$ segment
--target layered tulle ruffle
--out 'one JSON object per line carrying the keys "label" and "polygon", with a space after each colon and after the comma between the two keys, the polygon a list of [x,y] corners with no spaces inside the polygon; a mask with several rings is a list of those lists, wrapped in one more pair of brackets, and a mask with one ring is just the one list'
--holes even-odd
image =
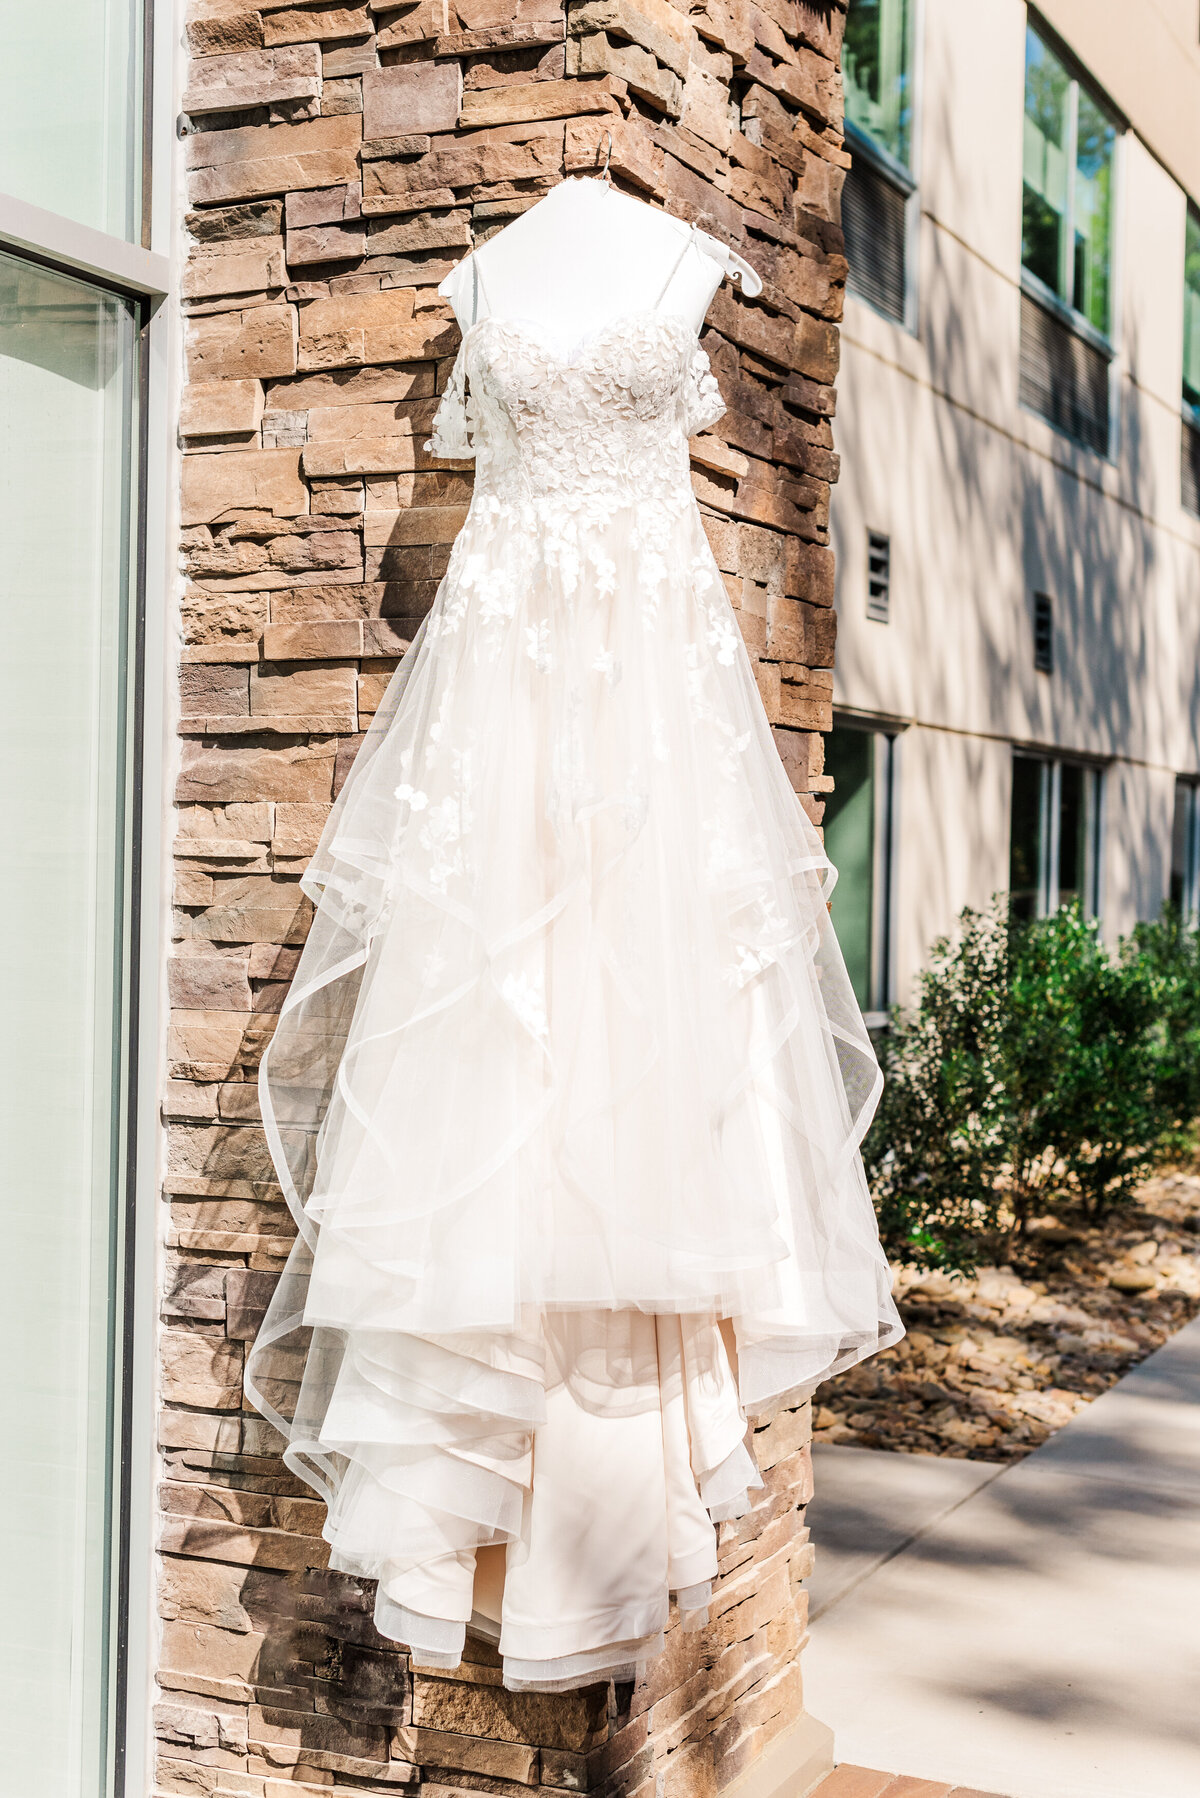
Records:
{"label": "layered tulle ruffle", "polygon": [[[567,1401],[582,1418],[627,1401],[655,1411],[669,1470],[685,1462],[707,1519],[735,1514],[755,1473],[742,1444],[746,1419],[892,1340],[900,1332],[857,1149],[878,1095],[879,1073],[827,916],[832,870],[784,772],[696,507],[536,517],[477,495],[433,609],[392,682],[304,881],[317,915],[261,1075],[264,1126],[300,1235],[248,1365],[250,1396],[289,1436],[289,1462],[326,1495],[335,1564],[380,1579],[380,1625],[430,1655],[456,1656],[472,1612],[476,1553],[529,1536],[534,1446]],[[651,1323],[655,1392],[628,1372],[629,1350],[616,1314],[640,1314]],[[505,1647],[516,1683],[554,1684],[571,1655],[522,1655]],[[670,1585],[694,1602],[707,1577],[683,1578],[701,1559],[683,1550]],[[653,1629],[609,1655],[645,1653]]]}

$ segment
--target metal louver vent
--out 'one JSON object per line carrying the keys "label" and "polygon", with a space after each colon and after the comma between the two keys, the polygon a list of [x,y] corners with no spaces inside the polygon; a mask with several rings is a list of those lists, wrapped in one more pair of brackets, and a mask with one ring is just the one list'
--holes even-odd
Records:
{"label": "metal louver vent", "polygon": [[887,535],[873,531],[868,531],[868,578],[866,614],[870,620],[886,624],[889,620],[890,602],[890,539]]}
{"label": "metal louver vent", "polygon": [[1200,429],[1185,418],[1182,425],[1181,462],[1181,498],[1184,508],[1196,516],[1200,516]]}
{"label": "metal louver vent", "polygon": [[1021,402],[1076,440],[1103,455],[1109,454],[1109,362],[1103,352],[1027,294],[1021,293],[1019,390]]}
{"label": "metal louver vent", "polygon": [[860,153],[856,152],[842,192],[842,223],[849,269],[848,289],[898,322],[904,322],[906,303],[906,193]]}
{"label": "metal louver vent", "polygon": [[1054,658],[1053,606],[1051,597],[1044,593],[1035,593],[1033,625],[1034,631],[1034,666],[1037,671],[1049,674],[1053,672]]}

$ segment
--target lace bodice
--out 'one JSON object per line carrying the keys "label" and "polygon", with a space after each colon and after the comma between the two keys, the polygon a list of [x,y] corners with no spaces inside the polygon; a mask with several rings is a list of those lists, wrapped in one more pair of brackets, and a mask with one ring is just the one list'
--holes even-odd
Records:
{"label": "lace bodice", "polygon": [[425,449],[436,457],[476,460],[476,497],[514,504],[545,501],[574,510],[603,513],[648,503],[674,511],[692,502],[687,438],[713,424],[726,410],[715,378],[691,325],[682,315],[649,311],[619,317],[585,339],[570,356],[557,352],[534,322],[486,316],[466,330]]}

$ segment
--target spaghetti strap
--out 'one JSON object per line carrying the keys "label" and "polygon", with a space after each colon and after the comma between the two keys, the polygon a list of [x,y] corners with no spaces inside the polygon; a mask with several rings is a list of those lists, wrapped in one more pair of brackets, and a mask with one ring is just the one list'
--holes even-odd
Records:
{"label": "spaghetti strap", "polygon": [[661,305],[663,300],[688,251],[694,244],[697,227],[693,224],[688,227],[684,243],[679,255],[670,270],[654,304],[654,311]]}

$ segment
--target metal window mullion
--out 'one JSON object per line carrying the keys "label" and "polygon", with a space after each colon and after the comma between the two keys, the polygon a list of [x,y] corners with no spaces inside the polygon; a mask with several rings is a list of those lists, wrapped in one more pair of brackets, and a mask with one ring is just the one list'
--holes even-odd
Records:
{"label": "metal window mullion", "polygon": [[887,737],[881,732],[872,732],[872,899],[869,935],[870,949],[867,989],[870,1010],[877,1011],[884,1007],[880,992],[883,955],[882,932],[886,907],[886,870],[889,800],[887,773]]}
{"label": "metal window mullion", "polygon": [[1085,833],[1084,898],[1083,910],[1087,916],[1099,916],[1099,847],[1101,775],[1099,768],[1092,767],[1086,770],[1084,786],[1085,802],[1084,829]]}
{"label": "metal window mullion", "polygon": [[897,22],[903,18],[903,0],[882,0],[880,25],[880,89],[887,97],[882,109],[884,128],[894,145],[897,141],[900,112],[899,80],[903,66],[903,44]]}
{"label": "metal window mullion", "polygon": [[1072,78],[1067,88],[1067,161],[1063,237],[1063,243],[1060,255],[1060,295],[1065,302],[1074,308],[1074,285],[1073,281],[1076,192],[1076,168],[1078,145],[1078,119],[1079,83]]}
{"label": "metal window mullion", "polygon": [[1061,767],[1057,762],[1045,761],[1042,765],[1041,792],[1042,797],[1040,842],[1041,860],[1039,895],[1041,916],[1049,915],[1057,908],[1059,888],[1058,868],[1061,837],[1060,805],[1061,801]]}
{"label": "metal window mullion", "polygon": [[871,991],[872,1007],[878,1011],[885,1011],[890,1003],[891,976],[892,896],[895,831],[894,808],[895,764],[895,738],[882,730],[875,737],[876,816],[875,823]]}

